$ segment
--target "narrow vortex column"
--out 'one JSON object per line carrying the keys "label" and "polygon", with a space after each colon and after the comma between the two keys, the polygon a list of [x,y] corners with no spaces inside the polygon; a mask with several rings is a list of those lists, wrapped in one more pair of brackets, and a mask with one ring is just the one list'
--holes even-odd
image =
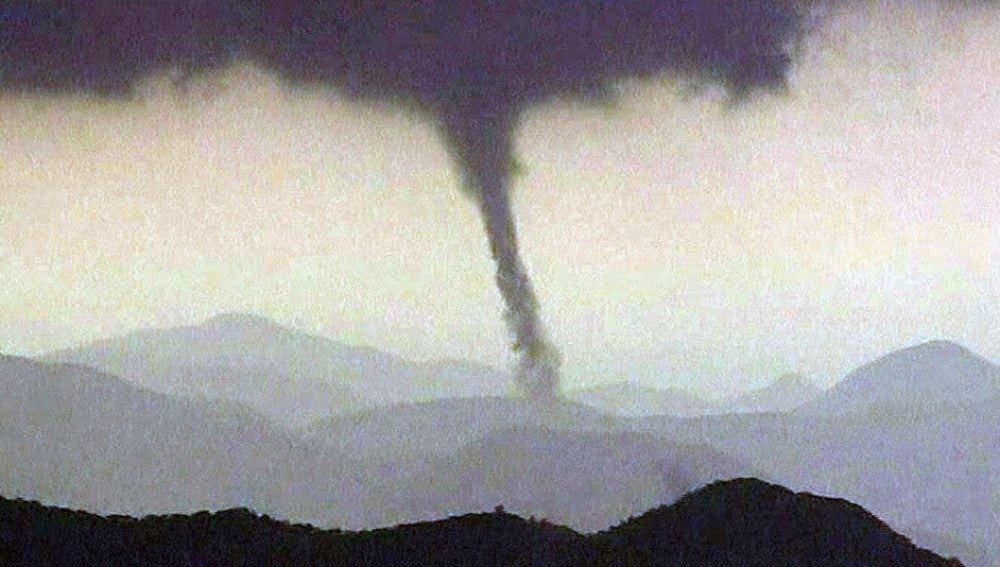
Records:
{"label": "narrow vortex column", "polygon": [[514,114],[487,110],[475,111],[465,107],[468,112],[444,121],[445,134],[451,149],[461,168],[466,190],[478,203],[487,234],[492,256],[496,264],[496,282],[505,306],[505,318],[513,338],[512,348],[519,358],[516,374],[516,385],[531,401],[548,404],[556,402],[561,358],[557,350],[547,339],[541,322],[539,305],[529,277],[519,254],[517,231],[511,207],[509,188],[513,171],[512,136]]}
{"label": "narrow vortex column", "polygon": [[482,190],[480,205],[489,240],[492,255],[496,263],[496,282],[506,307],[505,317],[514,339],[513,349],[519,356],[516,378],[518,386],[531,400],[546,403],[554,401],[557,395],[560,360],[559,352],[548,342],[541,321],[538,302],[529,277],[519,254],[516,228],[510,207],[508,193],[505,187],[491,188],[485,185]]}

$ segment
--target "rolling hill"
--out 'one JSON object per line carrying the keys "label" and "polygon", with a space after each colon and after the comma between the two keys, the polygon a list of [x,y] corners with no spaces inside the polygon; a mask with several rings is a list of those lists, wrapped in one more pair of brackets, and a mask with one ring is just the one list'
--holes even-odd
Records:
{"label": "rolling hill", "polygon": [[957,560],[946,560],[925,549],[916,548],[906,537],[894,532],[877,518],[860,507],[844,500],[793,492],[785,488],[749,478],[710,485],[684,497],[674,504],[653,510],[598,535],[598,539],[616,550],[627,550],[627,564],[673,566],[699,565],[761,567],[788,566],[961,565]]}
{"label": "rolling hill", "polygon": [[962,564],[916,547],[863,509],[848,502],[796,493],[752,478],[714,484],[686,496],[672,506],[657,508],[602,533],[589,536],[543,521],[526,520],[498,509],[491,513],[471,514],[435,521],[360,532],[327,531],[281,522],[243,508],[185,516],[105,517],[0,497],[0,560],[10,564],[78,565],[83,564],[134,565],[262,565],[524,565],[575,566],[650,565],[700,567],[798,565],[803,566],[956,567]]}
{"label": "rolling hill", "polygon": [[295,484],[283,468],[302,459],[304,452],[296,440],[250,409],[233,404],[178,398],[141,389],[117,378],[82,366],[44,363],[22,358],[0,356],[0,492],[101,511],[142,514],[158,511],[184,511],[245,505],[268,509],[283,499],[287,487]]}
{"label": "rolling hill", "polygon": [[43,360],[84,364],[155,391],[239,401],[290,427],[300,427],[328,416],[354,412],[367,407],[451,397],[506,394],[509,380],[505,374],[492,368],[453,361],[417,363],[375,349],[352,346],[290,328],[253,314],[225,313],[193,326],[139,331],[76,348],[48,353]]}
{"label": "rolling hill", "polygon": [[[452,509],[470,511],[495,496],[509,501],[545,490],[533,473],[550,464],[575,482],[552,494],[577,497],[581,487],[630,486],[636,473],[634,499],[611,502],[626,491],[608,492],[567,508],[567,519],[622,518],[704,481],[715,480],[713,464],[727,462],[712,452],[706,466],[699,451],[678,449],[665,440],[633,439],[619,431],[622,422],[574,403],[540,407],[522,400],[503,398],[456,399],[375,409],[318,423],[304,433],[290,433],[245,406],[156,393],[84,366],[0,357],[0,386],[5,394],[0,403],[0,492],[109,513],[185,512],[244,505],[282,517],[334,526],[362,528],[417,519],[437,510],[433,503],[442,502]],[[481,499],[444,500],[456,475],[496,464],[507,466],[506,480],[529,491],[474,491]],[[519,461],[505,448],[506,436],[520,431],[523,460]],[[545,447],[535,445],[541,438],[523,436],[535,430],[549,431]],[[632,459],[646,468],[617,468],[622,459]],[[433,486],[418,483],[434,470]],[[746,474],[746,467],[730,467],[734,474]],[[538,512],[559,512],[563,508],[548,506]]]}
{"label": "rolling hill", "polygon": [[883,413],[890,411],[907,414],[945,411],[978,404],[985,400],[1000,396],[1000,367],[956,343],[945,341],[931,341],[906,348],[884,355],[850,373],[830,390],[802,408],[802,412],[840,414],[860,412]]}
{"label": "rolling hill", "polygon": [[404,516],[386,517],[380,524],[414,521],[487,509],[499,504],[520,515],[547,519],[581,531],[595,531],[619,522],[639,512],[666,502],[672,502],[687,492],[719,479],[728,479],[755,473],[748,466],[706,446],[682,445],[650,435],[621,432],[579,432],[532,428],[519,428],[494,432],[454,453],[437,460],[402,483],[407,489],[397,492],[385,508],[393,513],[406,512]]}

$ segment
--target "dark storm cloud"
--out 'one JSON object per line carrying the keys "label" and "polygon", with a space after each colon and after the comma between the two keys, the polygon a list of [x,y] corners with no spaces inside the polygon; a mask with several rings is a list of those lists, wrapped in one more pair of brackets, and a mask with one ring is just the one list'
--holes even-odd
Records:
{"label": "dark storm cloud", "polygon": [[552,399],[556,392],[560,356],[544,337],[536,298],[520,256],[510,200],[514,131],[523,108],[554,96],[605,96],[619,79],[668,75],[723,85],[736,99],[758,88],[779,89],[784,87],[793,49],[803,29],[803,6],[791,0],[363,0],[352,1],[230,0],[186,0],[134,2],[115,0],[7,0],[0,8],[0,86],[9,91],[79,93],[128,98],[145,76],[169,71],[179,83],[239,60],[253,62],[294,84],[326,86],[355,98],[392,100],[419,107],[436,123],[464,178],[466,188],[480,206],[497,269],[497,284],[507,307],[507,318],[520,359],[519,386],[534,399]]}
{"label": "dark storm cloud", "polygon": [[252,59],[290,80],[328,84],[360,96],[401,96],[433,108],[474,101],[489,107],[518,107],[553,94],[593,92],[621,77],[646,76],[670,71],[723,81],[737,90],[782,83],[789,62],[788,45],[797,29],[798,11],[786,0],[745,1],[741,0],[410,0],[400,1],[180,0],[128,3],[111,0],[11,0],[0,6],[3,84],[6,88],[76,90],[126,94],[143,76],[161,67],[194,72],[224,65],[235,58]]}

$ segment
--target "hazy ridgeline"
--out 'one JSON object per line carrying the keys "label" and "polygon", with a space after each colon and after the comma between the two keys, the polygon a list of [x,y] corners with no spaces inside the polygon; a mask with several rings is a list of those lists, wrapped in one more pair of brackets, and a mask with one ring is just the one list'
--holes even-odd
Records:
{"label": "hazy ridgeline", "polygon": [[[746,413],[745,398],[712,405],[710,415],[630,418],[612,411],[630,391],[635,399],[622,410],[625,414],[655,395],[632,388],[617,389],[616,405],[602,409],[571,401],[548,405],[494,395],[495,385],[484,379],[482,392],[455,382],[447,369],[438,382],[432,369],[368,349],[355,350],[254,317],[227,315],[194,327],[145,331],[46,356],[44,362],[8,357],[0,359],[0,380],[6,395],[0,403],[0,493],[98,512],[148,514],[246,506],[277,517],[348,529],[384,526],[491,509],[500,503],[519,515],[543,518],[586,532],[601,529],[676,498],[713,480],[749,476],[858,503],[919,543],[974,565],[997,565],[1000,468],[1000,373],[997,366],[953,343],[933,342],[892,353],[858,369],[834,387],[789,412]],[[320,368],[335,380],[319,392],[358,394],[336,399],[315,395],[314,408],[329,415],[293,429],[294,420],[267,418],[239,400],[248,400],[266,411],[270,395],[278,396],[274,414],[297,384],[309,385],[310,368]],[[282,377],[285,392],[269,392],[254,381],[227,381],[243,369],[255,376],[266,371]],[[763,400],[762,391],[800,391],[800,380],[786,377],[750,397]],[[407,392],[413,399],[378,398],[381,391]],[[691,415],[707,410],[701,403],[673,413]],[[406,390],[406,382],[420,375],[421,388]],[[127,381],[105,372],[111,368],[127,372]],[[224,360],[234,361],[228,372],[216,374]],[[86,362],[100,369],[63,363],[56,360]],[[366,384],[379,384],[365,400]],[[183,342],[198,336],[200,349]]]}

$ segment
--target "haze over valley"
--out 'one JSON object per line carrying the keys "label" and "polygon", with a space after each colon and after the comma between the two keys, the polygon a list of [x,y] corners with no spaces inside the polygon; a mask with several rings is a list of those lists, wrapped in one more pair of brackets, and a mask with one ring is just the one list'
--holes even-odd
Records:
{"label": "haze over valley", "polygon": [[[348,529],[378,527],[491,509],[499,504],[524,517],[544,518],[583,531],[598,531],[716,480],[753,476],[800,490],[846,498],[866,508],[918,543],[959,556],[971,565],[997,565],[999,542],[992,528],[1000,518],[1000,403],[1000,367],[957,344],[937,340],[892,352],[859,367],[827,391],[811,386],[800,376],[778,377],[772,386],[729,400],[702,401],[694,396],[612,384],[600,391],[570,391],[555,407],[497,394],[504,372],[468,363],[416,363],[372,349],[356,349],[252,315],[229,313],[190,326],[136,332],[32,359],[3,356],[0,372],[4,390],[3,465],[0,492],[98,512],[145,514],[245,506],[283,518]],[[288,399],[309,398],[310,413],[287,413]],[[482,379],[455,382],[456,367]],[[805,392],[797,407],[776,407]],[[265,373],[281,381],[253,379]]]}

